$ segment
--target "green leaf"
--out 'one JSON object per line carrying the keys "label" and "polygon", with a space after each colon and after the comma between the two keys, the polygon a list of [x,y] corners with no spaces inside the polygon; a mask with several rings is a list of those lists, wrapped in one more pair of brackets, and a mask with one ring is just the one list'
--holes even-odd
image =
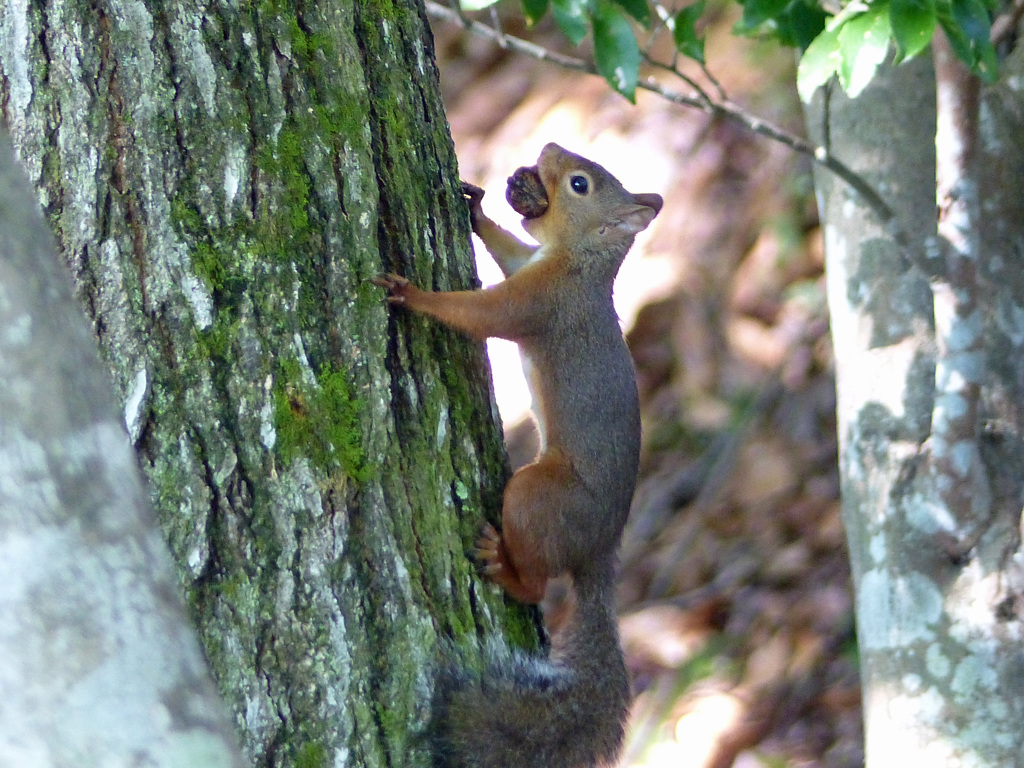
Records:
{"label": "green leaf", "polygon": [[951,47],[958,58],[970,66],[973,56],[970,43],[963,31],[953,20],[951,15],[948,11],[944,12],[938,13],[938,19],[946,34]]}
{"label": "green leaf", "polygon": [[614,2],[622,8],[642,25],[647,28],[650,23],[650,8],[647,0],[614,0]]}
{"label": "green leaf", "polygon": [[969,58],[961,57],[963,61],[969,65],[971,69],[989,82],[993,82],[997,76],[998,63],[995,50],[990,40],[991,22],[988,9],[982,0],[952,0],[951,8],[953,20],[967,39],[971,54]]}
{"label": "green leaf", "polygon": [[877,2],[870,5],[867,12],[850,20],[838,30],[839,49],[841,60],[839,68],[840,81],[849,98],[855,98],[866,87],[873,77],[878,67],[885,59],[889,51],[891,30],[888,9],[884,2]]}
{"label": "green leaf", "polygon": [[826,29],[830,31],[836,31],[843,25],[853,18],[862,14],[868,10],[868,4],[862,0],[852,0],[827,22]]}
{"label": "green leaf", "polygon": [[902,58],[907,59],[914,57],[928,45],[935,29],[937,17],[935,0],[891,0],[890,13],[891,28]]}
{"label": "green leaf", "polygon": [[672,22],[674,41],[677,50],[684,55],[702,64],[705,63],[704,50],[705,39],[697,34],[695,26],[705,7],[705,0],[700,0],[695,4],[687,7],[677,12]]}
{"label": "green leaf", "polygon": [[477,11],[495,4],[498,0],[461,0],[460,5],[464,11]]}
{"label": "green leaf", "polygon": [[521,0],[524,16],[526,18],[528,25],[532,26],[538,22],[545,14],[549,5],[549,0]]}
{"label": "green leaf", "polygon": [[781,15],[791,0],[747,0],[743,4],[743,17],[734,27],[734,31],[739,34],[747,35],[761,27],[765,22],[773,20]]}
{"label": "green leaf", "polygon": [[995,83],[998,78],[999,72],[999,67],[997,54],[994,45],[988,41],[980,48],[978,64],[975,70],[984,81],[990,84]]}
{"label": "green leaf", "polygon": [[776,25],[775,35],[781,44],[799,48],[803,52],[822,30],[828,17],[827,13],[818,5],[797,0],[791,3],[775,21]]}
{"label": "green leaf", "polygon": [[797,72],[797,87],[802,102],[809,103],[817,88],[827,82],[837,70],[841,61],[839,50],[838,30],[825,28],[810,44],[799,61]]}
{"label": "green leaf", "polygon": [[556,23],[573,45],[578,45],[586,35],[587,29],[587,5],[586,0],[552,0],[552,10]]}
{"label": "green leaf", "polygon": [[988,10],[981,0],[952,0],[951,7],[952,17],[975,49],[979,48],[982,44],[988,41],[990,36],[991,24]]}
{"label": "green leaf", "polygon": [[635,89],[638,81],[641,56],[637,42],[629,22],[618,8],[605,0],[598,0],[592,16],[595,60],[598,70],[612,88],[635,103]]}

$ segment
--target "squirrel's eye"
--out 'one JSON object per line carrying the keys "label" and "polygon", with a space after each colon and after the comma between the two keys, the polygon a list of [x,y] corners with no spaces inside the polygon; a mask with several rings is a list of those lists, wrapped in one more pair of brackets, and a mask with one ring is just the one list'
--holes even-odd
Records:
{"label": "squirrel's eye", "polygon": [[587,194],[589,188],[589,184],[587,178],[581,175],[573,175],[570,179],[570,185],[573,191],[581,195]]}

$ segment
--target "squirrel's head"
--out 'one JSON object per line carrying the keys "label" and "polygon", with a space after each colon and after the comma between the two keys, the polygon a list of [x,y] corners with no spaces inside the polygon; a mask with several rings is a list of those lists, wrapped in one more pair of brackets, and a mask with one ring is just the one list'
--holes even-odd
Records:
{"label": "squirrel's head", "polygon": [[[569,239],[589,250],[621,250],[621,256],[625,255],[636,234],[646,228],[662,208],[662,196],[655,194],[633,194],[627,191],[618,180],[600,165],[570,152],[552,142],[542,149],[536,168],[520,169],[509,183],[509,201],[517,211],[527,216],[523,221],[523,228],[542,244],[555,243]],[[514,201],[513,179],[519,176],[518,199]],[[539,180],[539,184],[531,183],[531,176]]]}

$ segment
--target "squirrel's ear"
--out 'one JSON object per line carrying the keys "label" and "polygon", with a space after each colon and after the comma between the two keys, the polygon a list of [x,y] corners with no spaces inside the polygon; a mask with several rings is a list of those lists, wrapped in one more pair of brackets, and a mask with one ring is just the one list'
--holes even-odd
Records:
{"label": "squirrel's ear", "polygon": [[662,199],[658,194],[635,194],[633,198],[636,204],[622,206],[616,213],[616,227],[629,234],[635,234],[645,229],[659,212],[662,206]]}

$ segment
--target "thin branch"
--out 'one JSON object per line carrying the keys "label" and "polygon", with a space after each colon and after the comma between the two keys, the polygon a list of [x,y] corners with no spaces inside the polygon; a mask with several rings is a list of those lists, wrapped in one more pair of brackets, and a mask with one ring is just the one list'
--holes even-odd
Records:
{"label": "thin branch", "polygon": [[460,0],[450,0],[451,7],[457,15],[460,21],[464,25],[468,25],[471,21],[466,17],[461,5]]}
{"label": "thin branch", "polygon": [[[703,74],[715,89],[720,100],[726,101],[727,97],[721,85],[707,67],[705,62],[698,62]],[[661,24],[672,31],[672,13],[656,0],[651,0]],[[673,55],[670,70],[697,90],[704,91],[695,86],[690,79],[684,76],[678,69],[678,51],[673,48]]]}
{"label": "thin branch", "polygon": [[[924,270],[925,274],[931,274],[922,248],[912,247],[910,239],[894,211],[867,181],[826,149],[767,121],[753,115],[727,98],[713,100],[702,89],[694,88],[700,96],[673,91],[652,78],[643,78],[637,84],[638,88],[658,95],[674,104],[693,108],[710,115],[735,121],[757,134],[782,144],[799,153],[804,154],[848,184],[874,212],[887,232],[901,248],[912,263]],[[553,63],[570,70],[598,75],[596,68],[591,62],[556,52],[517,37],[505,34],[486,25],[463,16],[433,0],[426,0],[426,9],[429,16],[462,26],[466,30],[495,42],[502,47],[539,60]]]}
{"label": "thin branch", "polygon": [[671,13],[666,9],[664,5],[656,0],[651,0],[656,13],[661,21],[666,24],[671,16]]}
{"label": "thin branch", "polygon": [[707,109],[713,110],[715,105],[714,101],[708,93],[695,81],[690,77],[684,73],[674,64],[668,65],[651,58],[644,54],[644,59],[651,67],[663,70],[677,77],[690,86]]}
{"label": "thin branch", "polygon": [[669,26],[667,20],[659,16],[655,23],[652,26],[646,43],[643,47],[642,54],[645,59],[650,59],[650,52],[657,41],[661,33],[665,30],[669,30]]}
{"label": "thin branch", "polygon": [[[755,133],[782,144],[799,153],[807,155],[848,184],[876,214],[887,231],[905,251],[910,251],[910,240],[899,221],[895,212],[866,180],[833,155],[823,146],[819,146],[770,122],[754,116],[728,99],[721,101],[705,100],[670,90],[650,77],[638,83],[639,87],[661,96],[670,102],[699,109],[709,114],[734,120]],[[920,259],[914,258],[915,263]]]}
{"label": "thin branch", "polygon": [[1021,19],[1024,14],[1024,0],[1014,0],[1014,2],[995,18],[990,29],[990,40],[992,44],[997,46],[1001,43],[1006,41],[1014,34]]}
{"label": "thin branch", "polygon": [[498,32],[502,39],[505,39],[505,35],[502,29],[500,19],[498,15],[496,7],[493,4],[489,9],[492,25],[493,28]]}
{"label": "thin branch", "polygon": [[704,61],[700,61],[699,64],[703,73],[708,80],[715,88],[718,94],[720,100],[725,101],[727,100],[727,96],[723,88],[717,78],[712,74]]}
{"label": "thin branch", "polygon": [[[672,16],[668,10],[660,3],[656,0],[652,0],[652,4],[659,21],[655,31],[656,32],[662,28],[667,29],[674,35],[674,29],[672,29]],[[672,61],[670,66],[673,70],[676,69],[679,54],[673,45]]]}
{"label": "thin branch", "polygon": [[504,33],[482,23],[460,15],[455,11],[440,4],[434,0],[426,0],[425,6],[428,16],[460,25],[468,31],[491,40],[503,48],[543,61],[550,62],[567,69],[593,74],[597,74],[596,67],[583,60],[552,51],[530,42]]}

